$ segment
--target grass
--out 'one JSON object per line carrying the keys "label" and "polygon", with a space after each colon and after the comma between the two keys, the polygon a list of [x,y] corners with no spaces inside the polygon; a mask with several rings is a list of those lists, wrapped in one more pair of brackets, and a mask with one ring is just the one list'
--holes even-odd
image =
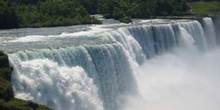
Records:
{"label": "grass", "polygon": [[12,84],[10,83],[11,77],[12,68],[10,67],[8,59],[8,56],[1,51],[0,52],[0,110],[51,110],[45,106],[41,105],[35,103],[30,101],[26,101],[14,98],[14,92],[13,94]]}
{"label": "grass", "polygon": [[213,16],[219,14],[220,14],[220,2],[195,2],[191,3],[188,3],[188,7],[189,5],[194,12],[195,10],[196,15],[203,16]]}
{"label": "grass", "polygon": [[49,110],[47,107],[40,105],[30,101],[26,101],[19,99],[13,98],[12,100],[8,101],[0,100],[0,109],[3,110]]}

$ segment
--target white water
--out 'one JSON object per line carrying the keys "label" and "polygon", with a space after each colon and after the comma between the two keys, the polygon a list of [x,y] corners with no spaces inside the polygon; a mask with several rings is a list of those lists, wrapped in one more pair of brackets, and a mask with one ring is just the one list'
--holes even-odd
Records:
{"label": "white water", "polygon": [[220,98],[219,91],[220,93],[220,86],[219,82],[220,78],[220,69],[218,65],[220,65],[220,49],[218,48],[205,53],[201,52],[196,48],[195,41],[191,35],[184,28],[180,27],[180,45],[175,49],[171,52],[167,52],[162,55],[157,56],[151,59],[146,61],[138,70],[139,73],[136,77],[138,88],[139,93],[137,96],[127,97],[128,103],[124,106],[123,110],[132,110],[136,109],[141,110],[219,110],[220,108],[219,102]]}
{"label": "white water", "polygon": [[220,49],[212,50],[207,53],[202,53],[196,48],[193,38],[181,27],[181,46],[175,49],[171,52],[168,52],[151,59],[145,62],[138,70],[139,73],[136,77],[138,88],[139,94],[136,96],[127,98],[128,102],[127,105],[125,105],[123,110],[132,110],[136,109],[141,110],[220,110],[219,100],[220,102],[220,95],[218,94],[220,91],[220,86],[219,82],[220,78],[220,69],[218,65],[220,65]]}
{"label": "white water", "polygon": [[[184,22],[177,22],[164,24],[144,25],[119,28],[115,31],[110,31],[99,34],[94,33],[90,36],[86,35],[92,39],[94,35],[97,40],[91,44],[85,44],[77,46],[68,46],[71,42],[64,48],[53,49],[42,49],[17,52],[9,55],[10,61],[14,69],[12,80],[15,97],[27,100],[32,100],[58,110],[132,110],[136,109],[141,110],[216,110],[220,109],[218,103],[220,99],[219,91],[220,93],[220,85],[218,84],[219,72],[218,66],[220,61],[220,49],[206,51],[210,45],[205,36],[210,31],[204,31],[200,23],[196,21],[186,21]],[[74,40],[70,38],[73,34],[68,34],[68,40],[63,36],[62,42]],[[206,27],[214,27],[208,23]],[[104,43],[108,40],[111,43]],[[209,22],[209,20],[204,20],[204,22]],[[145,56],[150,59],[146,60]],[[103,44],[101,41],[105,41]]]}
{"label": "white water", "polygon": [[204,29],[207,41],[208,45],[209,43],[209,48],[213,48],[213,47],[217,46],[217,43],[215,30],[213,22],[211,18],[203,18]]}
{"label": "white water", "polygon": [[65,48],[61,49],[53,49],[51,50],[47,49],[38,51],[34,51],[18,52],[14,54],[9,54],[10,61],[13,65],[14,71],[12,77],[13,88],[17,98],[28,100],[32,100],[58,110],[64,109],[67,110],[101,110],[103,109],[108,110],[112,110],[118,108],[119,104],[116,102],[121,102],[120,95],[125,94],[130,94],[130,91],[136,91],[135,87],[136,87],[132,73],[134,73],[132,66],[133,66],[127,59],[132,59],[132,57],[128,58],[122,48],[117,44],[102,44],[98,45],[91,45]]}
{"label": "white water", "polygon": [[219,91],[220,93],[220,83],[219,85],[220,75],[219,73],[220,71],[219,67],[220,63],[220,51],[219,49],[211,51],[210,53],[205,53],[201,54],[196,52],[194,53],[189,53],[184,50],[179,49],[171,53],[167,53],[163,55],[154,58],[148,61],[142,66],[138,70],[140,74],[136,77],[139,89],[139,95],[135,97],[129,97],[128,102],[124,109],[125,110],[132,110],[136,109],[141,110],[219,110],[220,108],[219,102],[220,98]]}
{"label": "white water", "polygon": [[98,92],[97,88],[94,84],[93,79],[89,78],[85,72],[82,68],[78,66],[69,68],[65,66],[60,66],[55,62],[51,61],[47,59],[41,59],[43,60],[38,59],[38,60],[25,61],[20,63],[22,71],[17,71],[18,74],[12,78],[18,77],[14,84],[20,88],[15,89],[16,97],[27,100],[33,100],[41,103],[42,104],[46,104],[50,107],[52,107],[60,110],[66,108],[78,109],[85,110],[91,109],[92,110],[103,110],[103,106],[98,96]]}

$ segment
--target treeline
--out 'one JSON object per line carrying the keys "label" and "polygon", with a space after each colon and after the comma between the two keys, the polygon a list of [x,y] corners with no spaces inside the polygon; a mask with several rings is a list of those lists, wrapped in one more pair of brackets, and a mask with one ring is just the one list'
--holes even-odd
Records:
{"label": "treeline", "polygon": [[0,29],[3,28],[13,28],[18,27],[18,23],[16,14],[13,8],[11,7],[13,7],[11,3],[7,1],[3,0],[0,0]]}
{"label": "treeline", "polygon": [[177,15],[181,15],[185,14],[188,9],[188,7],[185,0],[79,0],[80,4],[82,4],[89,12],[90,13],[99,13],[103,14],[106,18],[113,18],[121,20],[125,19],[134,18],[148,18],[154,16],[160,16]]}
{"label": "treeline", "polygon": [[100,23],[99,21],[92,17],[90,17],[90,15],[83,6],[79,4],[80,3],[75,0],[0,0],[0,28],[9,28],[30,27],[38,27],[59,26],[65,26],[70,25],[83,24]]}
{"label": "treeline", "polygon": [[52,26],[56,26],[82,24],[101,23],[94,18],[90,17],[90,14],[94,14],[99,13],[103,14],[107,18],[112,18],[120,20],[125,22],[129,22],[133,18],[148,18],[154,16],[182,15],[188,10],[185,0],[0,0],[0,28],[5,28],[28,27],[33,27]]}
{"label": "treeline", "polygon": [[220,2],[220,0],[187,0],[187,2],[208,2],[215,1]]}
{"label": "treeline", "polygon": [[185,0],[102,0],[98,2],[100,3],[100,5],[97,10],[98,12],[103,14],[107,17],[112,17],[116,19],[127,18],[125,17],[132,18],[148,18],[154,16],[164,16],[177,15],[181,15],[185,14],[188,9],[188,7]]}

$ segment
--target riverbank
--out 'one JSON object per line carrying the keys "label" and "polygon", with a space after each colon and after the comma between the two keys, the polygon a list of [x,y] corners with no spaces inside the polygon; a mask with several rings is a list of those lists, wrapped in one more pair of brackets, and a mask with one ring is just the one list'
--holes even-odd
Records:
{"label": "riverbank", "polygon": [[8,56],[1,51],[0,52],[0,110],[51,110],[45,106],[37,104],[31,101],[26,101],[19,99],[15,98],[14,95],[11,82],[11,73],[13,69],[13,68],[10,67],[8,59]]}
{"label": "riverbank", "polygon": [[215,16],[220,15],[220,2],[214,1],[212,2],[197,2],[187,3],[187,5],[191,8],[190,12],[191,10],[192,15],[197,16]]}

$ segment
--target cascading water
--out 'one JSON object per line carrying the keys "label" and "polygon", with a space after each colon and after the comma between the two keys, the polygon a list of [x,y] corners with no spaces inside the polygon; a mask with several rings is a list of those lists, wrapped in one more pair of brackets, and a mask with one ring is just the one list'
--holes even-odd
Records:
{"label": "cascading water", "polygon": [[206,51],[207,49],[207,44],[205,36],[204,31],[201,25],[198,21],[194,21],[190,23],[180,23],[180,26],[184,28],[187,32],[188,33],[190,34],[195,41],[195,44],[198,48],[199,49],[203,51]]}
{"label": "cascading water", "polygon": [[217,45],[216,35],[214,26],[211,18],[203,18],[204,29],[206,38],[207,39],[207,43],[208,43],[210,48],[212,48]]}
{"label": "cascading water", "polygon": [[15,64],[14,69],[14,73],[12,78],[12,82],[14,85],[14,90],[16,97],[24,99],[33,100],[42,104],[47,105],[52,108],[62,110],[60,109],[87,110],[89,109],[94,110],[102,110],[103,108],[112,110],[117,108],[117,103],[116,105],[118,95],[128,93],[129,89],[134,90],[135,85],[134,78],[132,73],[133,71],[122,48],[117,44],[113,44],[109,45],[102,44],[104,45],[91,45],[48,50],[20,52],[13,54],[9,54],[11,64]]}
{"label": "cascading water", "polygon": [[[217,65],[220,60],[217,56],[219,52],[213,52],[216,54],[206,53],[215,37],[214,33],[211,38],[207,38],[214,28],[211,19],[204,17],[204,29],[199,22],[194,20],[178,21],[170,21],[163,23],[132,25],[119,28],[107,31],[101,33],[82,36],[78,38],[71,35],[59,37],[41,37],[32,42],[30,39],[26,42],[19,43],[19,40],[11,42],[9,41],[3,49],[12,51],[14,47],[15,52],[9,54],[10,62],[14,69],[12,76],[12,82],[14,91],[16,97],[26,100],[31,100],[48,106],[54,109],[61,110],[132,110],[136,109],[143,110],[147,109],[152,110],[207,110],[208,106],[212,110],[216,110],[220,108],[217,103],[220,99],[215,91],[220,92],[217,82],[218,70]],[[206,61],[213,61],[209,67]],[[15,48],[15,45],[19,45],[21,47]],[[50,40],[54,44],[48,44]],[[210,93],[216,93],[216,97]],[[210,77],[206,74],[211,72]],[[201,92],[204,87],[206,90]],[[82,42],[84,43],[77,43],[77,41]],[[32,44],[30,47],[25,46]],[[195,99],[190,99],[191,96]],[[205,103],[209,104],[206,107]],[[197,102],[196,104],[190,104]]]}
{"label": "cascading water", "polygon": [[[179,33],[178,48],[173,49],[173,51],[165,53],[148,60],[136,70],[140,73],[136,77],[138,87],[139,94],[136,96],[127,97],[128,103],[125,105],[123,110],[132,110],[136,109],[143,110],[211,110],[219,110],[220,108],[218,102],[220,101],[220,97],[217,93],[220,91],[219,78],[220,74],[219,73],[220,70],[218,66],[220,59],[220,50],[218,49],[207,52],[202,52],[200,47],[205,47],[207,43],[202,43],[198,40],[196,40],[187,28],[192,28],[191,26],[185,27],[180,22]],[[203,34],[205,32],[201,31],[199,35]],[[196,46],[200,43],[205,45]],[[184,24],[185,26],[190,24]],[[212,45],[211,43],[207,46]]]}
{"label": "cascading water", "polygon": [[142,47],[143,51],[147,56],[149,59],[157,54],[161,54],[160,53],[168,51],[170,49],[175,47],[177,42],[173,27],[175,28],[175,26],[171,27],[173,26],[170,24],[163,24],[161,25],[143,26],[134,27],[130,27],[129,30],[132,35],[133,36],[135,37]]}

